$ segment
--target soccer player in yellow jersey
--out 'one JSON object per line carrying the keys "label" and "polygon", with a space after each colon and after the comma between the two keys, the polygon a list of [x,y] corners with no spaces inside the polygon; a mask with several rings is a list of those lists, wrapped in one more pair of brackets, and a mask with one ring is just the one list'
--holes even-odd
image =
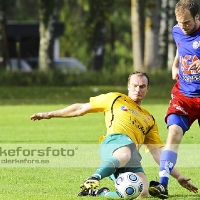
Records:
{"label": "soccer player in yellow jersey", "polygon": [[[119,174],[126,172],[133,172],[139,175],[143,183],[143,190],[139,198],[146,198],[148,195],[148,182],[141,164],[141,157],[138,151],[141,145],[145,145],[146,149],[150,152],[157,164],[159,164],[161,151],[163,144],[160,138],[157,125],[152,115],[146,110],[141,107],[141,103],[148,91],[149,87],[149,76],[145,73],[136,71],[136,72],[131,73],[128,79],[128,96],[117,92],[112,92],[94,97],[91,97],[89,103],[76,103],[62,109],[49,112],[33,114],[29,119],[34,120],[49,119],[57,117],[61,117],[65,118],[82,116],[88,113],[104,112],[106,128],[107,128],[107,135],[100,138],[101,145],[100,146],[100,154],[102,162],[98,169],[93,174],[93,175],[86,179],[80,186],[82,190],[77,196],[86,196],[88,195],[95,196],[99,195],[109,197],[114,196],[118,196],[116,192],[110,192],[108,188],[104,187],[99,189],[95,189],[99,186],[99,181],[105,177],[109,177],[113,180],[115,180]],[[190,183],[190,179],[183,176],[179,171],[174,168],[171,175],[176,178],[180,185],[184,187],[187,185],[187,189],[194,192],[197,190],[197,187]]]}

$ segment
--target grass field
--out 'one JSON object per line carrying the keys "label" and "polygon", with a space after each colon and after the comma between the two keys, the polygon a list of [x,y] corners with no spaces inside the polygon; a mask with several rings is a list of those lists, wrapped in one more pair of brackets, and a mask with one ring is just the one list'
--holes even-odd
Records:
{"label": "grass field", "polygon": [[[31,121],[29,118],[33,113],[41,111],[48,111],[64,107],[74,102],[86,102],[90,96],[110,91],[126,92],[126,88],[118,87],[113,88],[109,87],[99,87],[97,91],[94,87],[80,88],[55,88],[42,87],[40,88],[22,87],[8,88],[0,88],[0,139],[1,143],[0,150],[0,172],[1,176],[0,181],[0,199],[10,199],[47,200],[72,200],[79,199],[76,196],[79,191],[79,185],[84,179],[92,174],[100,162],[98,151],[98,137],[105,133],[103,114],[89,114],[83,117],[67,119],[56,119],[37,121]],[[191,129],[184,137],[177,166],[184,175],[190,177],[193,183],[199,186],[200,184],[199,178],[200,170],[198,146],[200,142],[199,128],[197,123],[195,122]],[[152,112],[159,125],[161,137],[165,142],[167,132],[163,118],[168,104],[170,90],[166,93],[161,86],[156,88],[152,88],[142,106]],[[16,163],[16,158],[11,150],[15,149],[19,147],[23,148],[27,154],[23,156],[18,156],[17,159],[22,160],[27,159],[33,161],[32,157],[27,150],[34,149],[46,149],[48,146],[55,150],[53,156],[37,156],[34,160],[45,161],[49,161],[49,163],[38,164],[32,163]],[[171,177],[169,187],[170,199],[176,200],[189,199],[200,199],[200,195],[191,193],[184,189]],[[158,167],[153,162],[149,154],[144,153],[142,148],[143,162],[145,171],[149,180],[158,180]],[[58,156],[58,149],[65,146],[69,151],[67,157]],[[105,185],[114,191],[113,183],[108,179],[101,180],[101,186]],[[94,200],[103,199],[95,196]],[[7,160],[15,160],[12,164]],[[87,197],[80,199],[90,199]],[[150,197],[147,199],[154,199]]]}

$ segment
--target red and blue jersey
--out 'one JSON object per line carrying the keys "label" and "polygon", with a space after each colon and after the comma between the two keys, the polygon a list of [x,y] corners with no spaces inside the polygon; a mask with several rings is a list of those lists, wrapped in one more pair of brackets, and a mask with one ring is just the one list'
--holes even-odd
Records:
{"label": "red and blue jersey", "polygon": [[196,70],[190,69],[192,70],[188,70],[189,66],[195,61],[200,59],[200,28],[198,28],[195,32],[190,35],[188,35],[184,34],[179,26],[180,25],[175,25],[172,30],[172,34],[175,41],[178,52],[179,68],[178,87],[181,93],[182,93],[186,96],[191,97],[200,97],[200,72],[199,74]]}

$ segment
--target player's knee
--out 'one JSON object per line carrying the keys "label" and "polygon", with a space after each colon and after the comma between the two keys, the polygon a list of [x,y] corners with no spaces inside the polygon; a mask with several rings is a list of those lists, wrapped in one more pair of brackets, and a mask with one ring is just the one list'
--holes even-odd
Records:
{"label": "player's knee", "polygon": [[123,153],[116,155],[112,155],[115,157],[119,160],[120,163],[119,168],[125,166],[128,161],[130,160],[131,156],[131,154],[124,152]]}
{"label": "player's knee", "polygon": [[115,157],[119,160],[120,164],[119,168],[120,167],[123,167],[131,158],[131,152],[129,148],[125,147],[124,147],[122,148],[121,148],[117,150],[113,153],[113,157]]}
{"label": "player's knee", "polygon": [[120,163],[120,166],[118,167],[124,167],[122,166],[126,165],[126,163],[130,160],[131,156],[132,155],[126,152],[125,152],[121,154],[118,159],[119,159]]}
{"label": "player's knee", "polygon": [[131,153],[127,152],[125,152],[124,154],[123,152],[122,159],[126,162],[128,162],[129,161],[131,157]]}

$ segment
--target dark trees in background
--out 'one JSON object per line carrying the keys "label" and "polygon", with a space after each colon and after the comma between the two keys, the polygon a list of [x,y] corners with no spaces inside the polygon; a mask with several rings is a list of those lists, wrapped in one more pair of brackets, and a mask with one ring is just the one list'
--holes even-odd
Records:
{"label": "dark trees in background", "polygon": [[144,53],[144,70],[147,71],[154,71],[158,69],[159,67],[159,42],[158,37],[159,39],[160,21],[160,20],[161,0],[149,0],[147,2],[146,0],[145,21],[144,27],[145,35],[144,40],[145,44]]}
{"label": "dark trees in background", "polygon": [[8,53],[7,40],[6,33],[6,14],[7,4],[8,0],[7,2],[4,0],[0,0],[0,69],[3,69],[3,65],[4,67],[8,56]]}
{"label": "dark trees in background", "polygon": [[175,43],[172,36],[172,30],[173,26],[177,24],[176,18],[175,17],[174,10],[175,6],[178,1],[179,0],[176,0],[172,1],[167,1],[167,3],[166,4],[168,9],[166,10],[165,14],[167,15],[166,22],[166,28],[167,26],[166,35],[164,41],[165,44],[167,48],[166,47],[166,52],[163,54],[165,57],[164,61],[163,59],[163,64],[165,67],[165,69],[167,69],[171,70],[172,64],[174,60],[174,57],[176,52],[176,48]]}
{"label": "dark trees in background", "polygon": [[[54,26],[58,16],[65,25],[65,33],[60,39],[60,55],[64,57],[76,57],[81,60],[84,64],[96,71],[102,70],[102,68],[121,71],[132,70],[148,70],[167,69],[171,64],[174,54],[175,45],[171,36],[171,28],[175,25],[174,6],[178,0],[131,0],[127,1],[119,0],[116,1],[112,0],[87,0],[83,1],[65,0],[0,0],[0,21],[3,22],[4,11],[3,7],[5,2],[14,2],[8,8],[8,13],[6,17],[10,20],[15,20],[19,22],[24,20],[29,21],[36,21],[40,23],[40,50],[39,48],[40,71],[47,71],[51,64],[52,54],[52,46]],[[0,26],[0,59],[3,54],[3,48],[1,46],[5,44],[6,39],[2,40],[2,22]],[[63,6],[59,9],[61,2]]]}
{"label": "dark trees in background", "polygon": [[104,0],[100,0],[102,1],[96,0],[88,0],[89,8],[88,17],[86,23],[86,35],[89,46],[89,51],[92,51],[92,60],[93,58],[92,64],[92,68],[96,71],[100,71],[103,67],[104,61],[104,57],[105,45],[107,29],[106,26],[108,23],[112,6],[114,2],[113,0],[108,0],[110,1]]}
{"label": "dark trees in background", "polygon": [[132,36],[132,44],[133,62],[133,66],[134,70],[142,71],[144,68],[144,33],[145,15],[144,17],[145,0],[131,0],[131,18]]}
{"label": "dark trees in background", "polygon": [[57,4],[58,3],[57,0],[38,0],[39,2],[39,25],[40,37],[39,56],[39,70],[42,71],[48,71],[48,69],[52,62],[53,56],[52,47],[53,43],[52,42],[53,40],[54,26],[56,18]]}

